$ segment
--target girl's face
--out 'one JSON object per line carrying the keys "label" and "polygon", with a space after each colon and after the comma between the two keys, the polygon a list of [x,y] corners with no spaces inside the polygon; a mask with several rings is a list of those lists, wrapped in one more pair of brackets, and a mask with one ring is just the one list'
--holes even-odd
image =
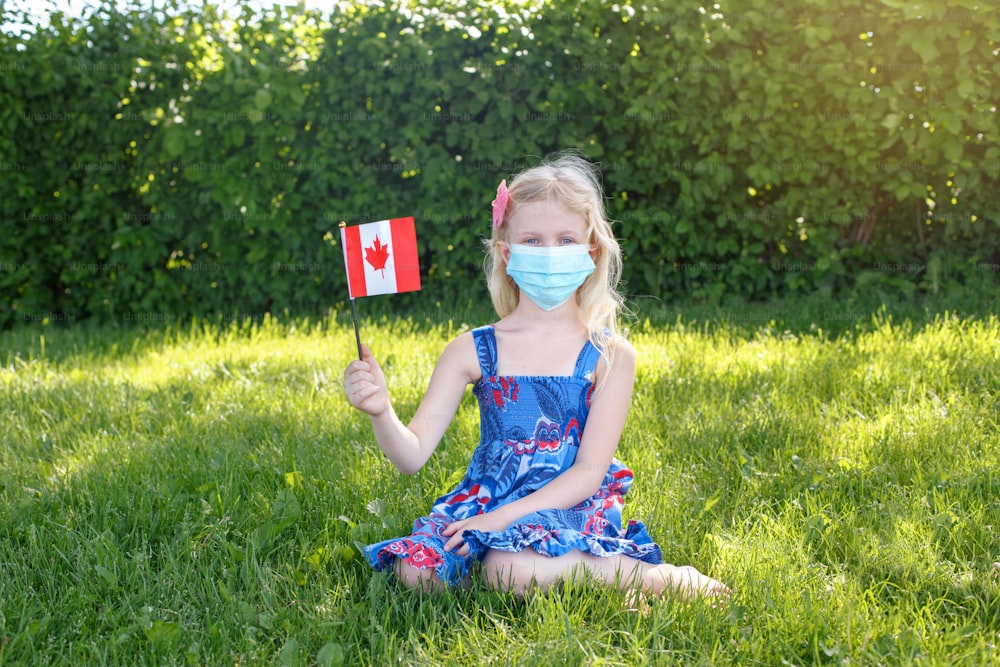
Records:
{"label": "girl's face", "polygon": [[[546,200],[521,204],[513,214],[509,216],[505,224],[507,228],[507,241],[497,241],[497,248],[505,264],[510,260],[510,244],[518,244],[543,247],[589,243],[586,220],[582,214],[569,211],[555,201]],[[598,252],[596,247],[590,250],[591,258],[596,260]]]}

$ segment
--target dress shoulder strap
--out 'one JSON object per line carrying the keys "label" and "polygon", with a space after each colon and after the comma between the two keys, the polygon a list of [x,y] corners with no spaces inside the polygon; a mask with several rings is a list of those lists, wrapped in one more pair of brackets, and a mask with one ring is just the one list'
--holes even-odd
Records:
{"label": "dress shoulder strap", "polygon": [[601,355],[601,350],[589,339],[584,345],[578,357],[574,371],[574,377],[579,377],[590,380],[596,367]]}
{"label": "dress shoulder strap", "polygon": [[497,375],[497,349],[495,333],[494,329],[492,325],[485,325],[472,330],[473,335],[480,367],[483,377],[491,377]]}

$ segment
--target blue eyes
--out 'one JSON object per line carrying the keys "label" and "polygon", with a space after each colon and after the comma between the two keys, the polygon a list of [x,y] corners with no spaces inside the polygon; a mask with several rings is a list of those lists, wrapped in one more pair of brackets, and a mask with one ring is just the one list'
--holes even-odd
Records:
{"label": "blue eyes", "polygon": [[[558,244],[563,245],[574,245],[576,242],[574,238],[564,237],[558,241]],[[536,238],[530,238],[523,241],[522,243],[526,245],[534,245],[539,243],[539,240]]]}

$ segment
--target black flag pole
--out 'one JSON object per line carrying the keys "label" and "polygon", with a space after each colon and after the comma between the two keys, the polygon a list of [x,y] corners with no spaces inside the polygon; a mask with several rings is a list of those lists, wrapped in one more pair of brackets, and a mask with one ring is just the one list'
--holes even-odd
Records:
{"label": "black flag pole", "polygon": [[355,304],[355,297],[350,297],[352,316],[359,360],[363,360],[361,343],[359,334],[358,323]]}
{"label": "black flag pole", "polygon": [[[353,324],[357,347],[359,361],[363,359],[356,309],[355,298],[354,296],[350,294],[350,281],[348,277],[348,283],[352,316]],[[340,221],[339,226],[341,230],[345,229],[348,224],[344,221]],[[343,242],[344,236],[343,231],[341,232],[342,244]],[[346,252],[346,245],[344,251]]]}

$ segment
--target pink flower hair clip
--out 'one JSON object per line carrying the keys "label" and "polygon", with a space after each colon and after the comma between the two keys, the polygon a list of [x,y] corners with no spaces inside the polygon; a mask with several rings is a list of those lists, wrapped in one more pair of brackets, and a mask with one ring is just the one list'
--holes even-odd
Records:
{"label": "pink flower hair clip", "polygon": [[496,198],[492,201],[492,207],[493,229],[496,230],[503,224],[507,205],[509,200],[509,194],[505,178],[498,186]]}

